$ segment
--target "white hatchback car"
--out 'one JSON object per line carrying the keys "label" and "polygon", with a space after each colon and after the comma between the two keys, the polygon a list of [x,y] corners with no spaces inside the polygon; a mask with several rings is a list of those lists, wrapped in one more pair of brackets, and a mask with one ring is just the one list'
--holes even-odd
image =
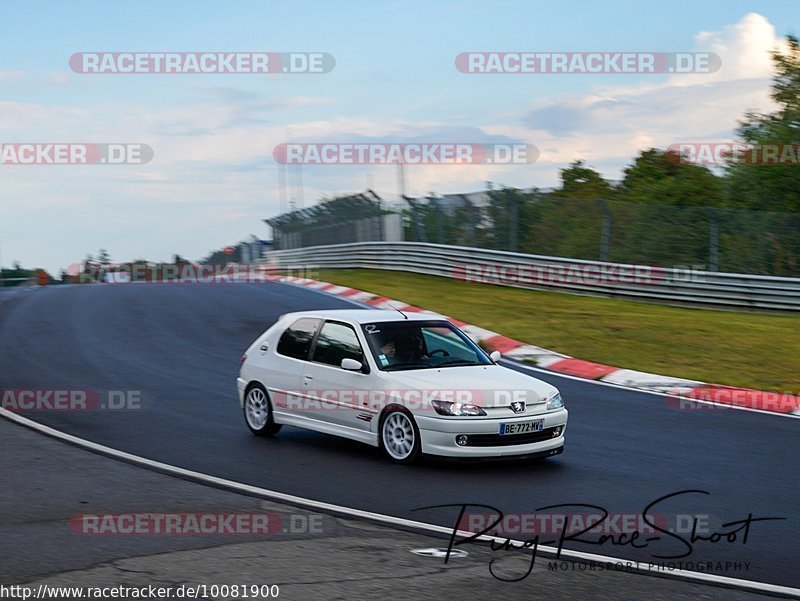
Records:
{"label": "white hatchback car", "polygon": [[548,456],[562,453],[568,413],[557,389],[548,383],[498,365],[499,353],[489,355],[444,317],[429,313],[404,313],[386,310],[354,309],[286,313],[254,342],[243,355],[237,387],[246,422],[253,434],[274,435],[286,424],[337,435],[380,447],[392,461],[410,464],[423,453],[455,457]]}

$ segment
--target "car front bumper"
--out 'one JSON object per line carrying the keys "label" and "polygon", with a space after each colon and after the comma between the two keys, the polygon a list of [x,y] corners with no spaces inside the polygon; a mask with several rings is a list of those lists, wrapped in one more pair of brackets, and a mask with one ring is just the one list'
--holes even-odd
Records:
{"label": "car front bumper", "polygon": [[[516,418],[484,419],[457,419],[441,417],[415,416],[420,432],[422,452],[428,454],[453,457],[497,457],[523,455],[537,455],[558,454],[564,445],[568,412],[565,408],[547,413]],[[525,441],[525,435],[515,434],[496,438],[503,443],[493,446],[485,441],[499,433],[501,423],[509,423],[529,421],[534,419],[544,419],[543,430],[550,431],[555,428],[562,428],[557,436],[533,442],[523,442],[515,444],[515,440]],[[479,445],[471,443],[465,446],[456,444],[456,437],[463,434],[470,438],[477,437],[483,438],[483,442]]]}

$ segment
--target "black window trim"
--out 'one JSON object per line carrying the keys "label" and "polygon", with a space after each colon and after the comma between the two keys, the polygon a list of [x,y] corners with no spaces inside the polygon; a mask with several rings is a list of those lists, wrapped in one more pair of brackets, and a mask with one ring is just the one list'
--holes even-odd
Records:
{"label": "black window trim", "polygon": [[365,347],[361,339],[359,338],[358,329],[354,324],[344,321],[333,319],[322,319],[322,323],[317,329],[313,337],[311,342],[308,361],[313,364],[333,368],[342,371],[350,371],[344,370],[339,366],[313,360],[314,352],[316,348],[318,338],[321,331],[326,323],[333,323],[349,327],[353,332],[361,350],[362,359],[362,371],[350,373],[360,373],[366,375],[372,372],[367,358],[367,352],[365,352]]}
{"label": "black window trim", "polygon": [[[275,345],[275,353],[282,357],[299,361],[311,362],[310,360],[317,337],[325,320],[321,317],[305,316],[301,316],[296,319],[282,331]],[[280,344],[281,339],[285,333],[301,320],[313,320],[317,322],[316,328],[309,344],[309,350],[305,358],[294,357],[279,352]]]}

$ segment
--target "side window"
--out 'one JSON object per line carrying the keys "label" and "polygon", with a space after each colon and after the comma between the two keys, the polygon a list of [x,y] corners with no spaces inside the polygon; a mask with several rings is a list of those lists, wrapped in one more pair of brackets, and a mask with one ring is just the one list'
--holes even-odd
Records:
{"label": "side window", "polygon": [[351,358],[363,363],[364,361],[362,350],[355,332],[350,326],[334,322],[326,322],[322,327],[315,346],[312,361],[339,367],[343,358]]}
{"label": "side window", "polygon": [[311,342],[319,324],[320,320],[312,318],[301,318],[293,323],[290,327],[286,329],[280,338],[277,347],[277,353],[283,355],[297,359],[308,360]]}

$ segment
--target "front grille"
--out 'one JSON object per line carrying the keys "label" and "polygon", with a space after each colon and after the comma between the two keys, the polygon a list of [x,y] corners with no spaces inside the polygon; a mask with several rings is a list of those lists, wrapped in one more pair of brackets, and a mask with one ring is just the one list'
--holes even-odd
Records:
{"label": "front grille", "polygon": [[548,428],[541,431],[522,434],[510,435],[491,434],[469,435],[467,444],[464,446],[488,447],[493,446],[503,446],[527,444],[549,440],[559,437],[564,429],[560,426]]}

